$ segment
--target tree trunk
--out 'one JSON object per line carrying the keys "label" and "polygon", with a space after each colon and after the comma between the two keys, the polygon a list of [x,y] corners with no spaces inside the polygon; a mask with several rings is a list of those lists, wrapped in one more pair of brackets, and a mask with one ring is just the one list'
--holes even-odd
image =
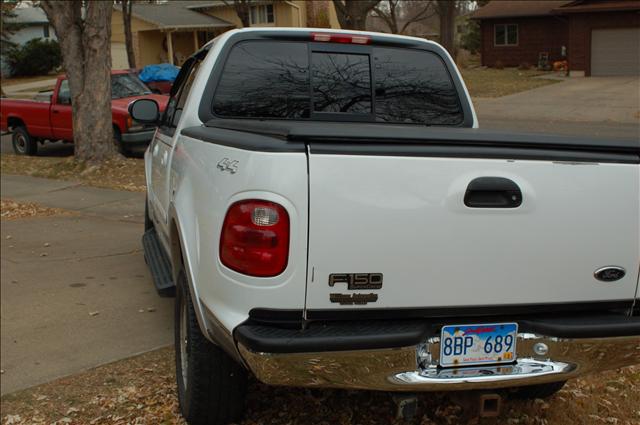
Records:
{"label": "tree trunk", "polygon": [[126,48],[129,68],[134,69],[136,68],[136,63],[134,50],[133,45],[133,38],[131,28],[131,19],[133,0],[122,0],[122,11],[125,39]]}
{"label": "tree trunk", "polygon": [[456,5],[456,1],[443,0],[439,0],[437,6],[440,22],[440,43],[455,59],[455,27]]}
{"label": "tree trunk", "polygon": [[251,0],[233,0],[233,2],[230,0],[223,0],[225,5],[233,7],[237,15],[240,20],[243,27],[250,27],[250,10],[251,6],[250,4]]}
{"label": "tree trunk", "polygon": [[242,23],[243,27],[250,27],[250,6],[248,0],[235,0],[235,5],[236,11]]}
{"label": "tree trunk", "polygon": [[60,44],[63,57],[63,63],[69,83],[72,102],[74,145],[74,154],[77,159],[90,162],[101,162],[118,154],[113,138],[111,103],[111,55],[110,50],[112,2],[106,1],[87,1],[84,19],[80,1],[69,2],[65,1],[43,0],[41,5],[54,29]]}
{"label": "tree trunk", "polygon": [[333,0],[337,15],[341,28],[345,29],[362,30],[366,30],[366,21],[368,13],[381,1],[379,0]]}

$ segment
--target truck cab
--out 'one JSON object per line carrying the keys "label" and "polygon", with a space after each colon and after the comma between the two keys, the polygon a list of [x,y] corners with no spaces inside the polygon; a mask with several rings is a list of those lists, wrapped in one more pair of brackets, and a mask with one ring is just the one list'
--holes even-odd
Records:
{"label": "truck cab", "polygon": [[[73,141],[72,101],[68,81],[64,75],[58,77],[53,92],[43,92],[33,100],[7,99],[0,100],[1,113],[0,126],[3,131],[11,130],[13,134],[13,147],[16,154],[36,155],[38,143],[61,140],[68,143]],[[128,153],[135,145],[147,145],[155,132],[154,126],[134,122],[128,112],[128,105],[136,99],[144,98],[153,99],[163,109],[168,99],[167,96],[154,94],[138,78],[136,74],[126,70],[114,70],[111,77],[112,91],[112,114],[114,141],[122,153]]]}

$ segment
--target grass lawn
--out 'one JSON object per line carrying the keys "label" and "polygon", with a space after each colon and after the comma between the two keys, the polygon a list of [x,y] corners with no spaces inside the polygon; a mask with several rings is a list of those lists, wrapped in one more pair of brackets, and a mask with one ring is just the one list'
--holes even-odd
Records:
{"label": "grass lawn", "polygon": [[76,160],[72,157],[32,157],[9,154],[1,154],[0,159],[0,166],[2,174],[13,174],[64,180],[75,181],[85,185],[112,189],[144,192],[146,188],[144,169],[144,161],[140,158],[122,158],[109,161],[99,166],[89,166]]}
{"label": "grass lawn", "polygon": [[558,82],[558,80],[535,78],[534,77],[545,74],[545,72],[532,69],[530,70],[522,70],[515,68],[496,69],[492,68],[472,67],[474,68],[461,68],[462,75],[472,98],[479,97],[499,97],[551,84]]}
{"label": "grass lawn", "polygon": [[[135,357],[99,367],[80,374],[64,378],[26,390],[3,396],[1,402],[2,424],[64,424],[184,424],[178,413],[174,372],[173,348],[164,348]],[[424,393],[419,395],[420,404],[416,424],[427,425],[466,424],[502,424],[542,425],[607,424],[628,425],[640,423],[640,367],[631,367],[573,380],[551,399],[526,401],[506,400],[502,409],[502,416],[496,420],[464,420],[462,409],[453,402],[450,393]],[[245,415],[240,425],[277,424],[407,424],[393,418],[393,402],[391,393],[377,392],[330,390],[310,390],[280,387],[269,387],[251,379]]]}

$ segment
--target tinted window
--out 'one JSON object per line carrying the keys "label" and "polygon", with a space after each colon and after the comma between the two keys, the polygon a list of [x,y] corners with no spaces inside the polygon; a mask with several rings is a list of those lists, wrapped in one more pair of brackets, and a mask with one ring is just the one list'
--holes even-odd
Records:
{"label": "tinted window", "polygon": [[308,117],[310,104],[307,45],[304,43],[256,41],[250,41],[237,44],[230,53],[214,96],[213,111],[216,115],[228,117],[300,118]]}
{"label": "tinted window", "polygon": [[358,113],[371,114],[371,88],[369,56],[352,54],[313,52],[312,57],[312,81],[314,112]]}
{"label": "tinted window", "polygon": [[442,60],[435,54],[429,52],[388,48],[373,48],[373,55],[375,82],[375,109],[377,121],[404,123],[413,123],[433,125],[455,125],[463,122],[463,115],[456,90]]}
{"label": "tinted window", "polygon": [[[372,47],[370,53],[313,51],[309,57],[307,43],[274,41],[252,40],[239,43],[233,47],[227,59],[214,95],[213,110],[215,115],[223,117],[291,119],[322,119],[323,114],[343,114],[347,119],[349,114],[355,119],[369,119],[384,122],[436,125],[459,125],[465,120],[457,91],[444,62],[437,54],[421,50],[380,47]],[[334,119],[334,115],[325,115],[326,119]]]}

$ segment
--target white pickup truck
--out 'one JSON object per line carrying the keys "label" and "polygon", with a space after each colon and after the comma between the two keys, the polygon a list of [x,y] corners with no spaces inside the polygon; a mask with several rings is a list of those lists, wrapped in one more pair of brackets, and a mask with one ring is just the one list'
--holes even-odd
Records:
{"label": "white pickup truck", "polygon": [[640,149],[639,142],[502,133],[480,130],[467,89],[452,59],[442,47],[425,39],[364,32],[276,28],[227,31],[184,63],[162,117],[154,100],[142,99],[129,105],[134,120],[159,125],[145,156],[148,196],[143,246],[158,291],[176,296],[175,335],[177,382],[182,413],[191,424],[223,424],[241,416],[248,372],[267,384],[411,392],[441,390],[506,390],[519,396],[544,397],[558,390],[566,380],[587,373],[640,363],[640,319],[638,296],[640,225]]}

